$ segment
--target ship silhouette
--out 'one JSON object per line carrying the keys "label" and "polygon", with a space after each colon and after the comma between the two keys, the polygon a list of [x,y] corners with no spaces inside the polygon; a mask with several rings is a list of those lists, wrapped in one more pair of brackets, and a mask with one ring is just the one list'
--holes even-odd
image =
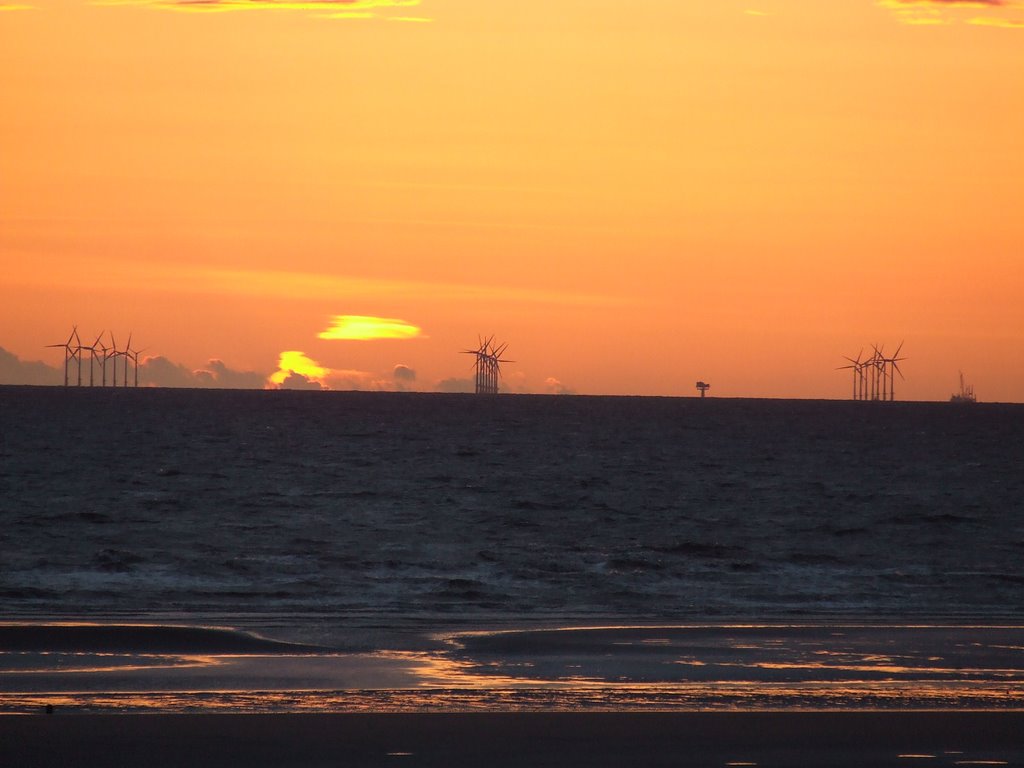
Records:
{"label": "ship silhouette", "polygon": [[960,371],[960,391],[953,394],[950,398],[950,402],[959,403],[976,403],[976,398],[973,385],[969,385],[965,384],[964,375]]}

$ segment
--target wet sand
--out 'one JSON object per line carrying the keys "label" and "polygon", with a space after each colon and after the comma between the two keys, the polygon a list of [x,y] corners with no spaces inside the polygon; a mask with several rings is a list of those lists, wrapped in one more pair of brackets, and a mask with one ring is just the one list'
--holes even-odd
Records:
{"label": "wet sand", "polygon": [[1024,758],[1024,712],[698,713],[558,713],[251,715],[65,715],[0,716],[0,765],[97,767],[206,765],[286,768],[290,766],[449,766],[726,766],[755,765],[763,767],[1021,765]]}
{"label": "wet sand", "polygon": [[932,625],[694,625],[543,629],[434,635],[432,650],[405,648],[357,654],[282,642],[236,630],[208,627],[53,623],[49,624],[0,624],[0,713],[32,714],[51,704],[65,715],[243,713],[254,714],[405,713],[829,711],[1024,711],[1024,627]]}

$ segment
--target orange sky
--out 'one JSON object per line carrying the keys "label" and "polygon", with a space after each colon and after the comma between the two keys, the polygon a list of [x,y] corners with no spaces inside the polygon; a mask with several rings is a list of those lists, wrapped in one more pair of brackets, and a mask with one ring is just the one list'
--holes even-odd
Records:
{"label": "orange sky", "polygon": [[[1024,3],[849,0],[569,0],[530,4],[494,0],[357,0],[353,2],[20,0],[0,4],[0,346],[24,361],[62,362],[62,352],[43,345],[62,341],[76,322],[85,338],[108,328],[187,370],[220,358],[229,369],[271,375],[284,352],[302,352],[329,385],[434,390],[443,379],[468,379],[470,358],[457,354],[487,333],[508,344],[504,383],[511,391],[692,395],[697,378],[712,382],[712,396],[848,398],[850,377],[833,369],[874,342],[905,347],[898,399],[946,399],[963,369],[983,400],[1024,400]],[[376,341],[326,333],[337,317],[379,316],[420,330]]]}

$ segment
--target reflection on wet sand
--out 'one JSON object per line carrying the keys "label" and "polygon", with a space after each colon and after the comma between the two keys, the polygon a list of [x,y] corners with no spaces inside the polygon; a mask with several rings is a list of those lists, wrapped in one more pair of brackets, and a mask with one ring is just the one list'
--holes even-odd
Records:
{"label": "reflection on wet sand", "polygon": [[324,652],[276,653],[151,653],[162,641],[150,627],[145,636],[156,644],[136,651],[0,650],[0,712],[32,712],[48,705],[80,711],[153,711],[326,712],[395,711],[687,711],[710,710],[1024,710],[1024,628],[983,626],[816,626],[696,625],[665,627],[606,627],[463,633],[440,636],[436,651],[385,651],[361,654]]}

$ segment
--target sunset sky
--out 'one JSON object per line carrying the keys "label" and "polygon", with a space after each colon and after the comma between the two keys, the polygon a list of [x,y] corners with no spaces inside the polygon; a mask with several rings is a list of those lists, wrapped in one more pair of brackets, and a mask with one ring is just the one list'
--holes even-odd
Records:
{"label": "sunset sky", "polygon": [[7,354],[0,372],[12,382],[35,361],[63,368],[62,343],[76,323],[85,344],[106,330],[144,350],[151,382],[321,383],[332,388],[456,390],[471,376],[471,358],[459,353],[487,334],[508,345],[503,385],[509,392],[692,395],[700,378],[719,396],[849,398],[850,372],[833,370],[877,342],[891,353],[903,341],[898,399],[947,399],[962,369],[982,400],[1024,401],[1024,0],[957,2],[886,0],[556,0],[539,4],[498,0],[19,0],[0,3],[0,343]]}

